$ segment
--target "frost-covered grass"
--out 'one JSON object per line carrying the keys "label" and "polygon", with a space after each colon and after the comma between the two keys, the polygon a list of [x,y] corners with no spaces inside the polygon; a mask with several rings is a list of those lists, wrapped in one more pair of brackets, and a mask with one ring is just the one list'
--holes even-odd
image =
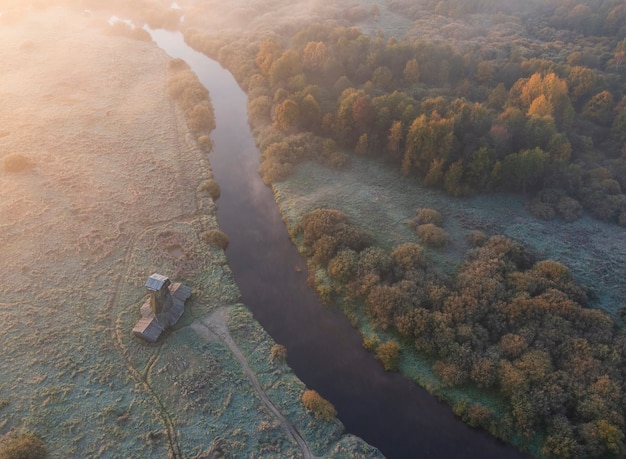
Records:
{"label": "frost-covered grass", "polygon": [[500,194],[478,196],[470,198],[453,198],[436,191],[424,188],[415,180],[401,177],[395,170],[377,161],[354,156],[350,165],[345,170],[335,171],[313,163],[307,163],[298,167],[294,175],[285,181],[273,185],[286,224],[293,229],[304,214],[314,209],[325,207],[338,209],[350,217],[351,222],[371,233],[376,244],[388,249],[405,242],[421,243],[410,224],[417,211],[422,208],[433,208],[444,216],[442,227],[451,238],[445,248],[425,248],[426,253],[447,270],[452,272],[469,248],[466,238],[472,230],[480,230],[489,235],[503,234],[526,245],[541,259],[551,258],[568,266],[578,281],[590,291],[590,306],[603,309],[615,317],[619,308],[625,306],[626,290],[626,232],[619,226],[598,221],[586,215],[573,222],[537,220],[525,210],[524,197]]}
{"label": "frost-covered grass", "polygon": [[[0,134],[1,151],[20,151],[33,162],[27,174],[0,173],[0,267],[4,276],[0,285],[0,437],[28,431],[42,438],[52,458],[79,457],[193,457],[203,454],[237,457],[298,457],[301,450],[266,406],[226,343],[197,333],[194,325],[221,308],[237,305],[241,297],[222,250],[203,241],[203,233],[219,230],[212,194],[203,185],[213,180],[206,154],[189,133],[182,115],[165,93],[168,58],[153,44],[102,33],[95,18],[58,9],[27,13],[19,21],[3,27],[0,61],[10,63],[10,70],[0,75],[0,87],[7,88],[0,111],[3,130]],[[299,399],[305,388],[284,362],[270,360],[274,343],[242,305],[234,308],[229,322],[234,339],[270,398],[302,433],[316,454],[324,454],[331,448],[347,452],[368,450],[369,446],[353,437],[342,437],[340,422],[323,423],[307,413]],[[143,342],[131,333],[146,295],[144,281],[156,271],[189,285],[193,291],[180,322],[156,343]]]}

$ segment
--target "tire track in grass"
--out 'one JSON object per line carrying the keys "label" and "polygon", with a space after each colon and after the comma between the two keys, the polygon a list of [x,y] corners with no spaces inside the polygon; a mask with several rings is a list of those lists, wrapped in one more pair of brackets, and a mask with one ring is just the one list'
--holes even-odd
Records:
{"label": "tire track in grass", "polygon": [[190,327],[204,336],[216,335],[230,350],[239,363],[242,369],[260,398],[269,411],[281,424],[288,435],[299,447],[305,459],[319,459],[312,452],[308,444],[297,429],[291,422],[278,408],[271,400],[261,385],[254,371],[250,366],[247,359],[239,347],[232,338],[227,325],[228,319],[228,315],[232,307],[225,306],[218,309],[213,312],[207,317],[195,321]]}
{"label": "tire track in grass", "polygon": [[[124,344],[120,321],[116,312],[119,310],[119,299],[121,295],[122,285],[122,280],[127,277],[130,271],[130,261],[137,237],[135,236],[130,238],[129,242],[124,249],[124,263],[127,268],[124,273],[120,272],[115,282],[115,289],[109,303],[109,309],[112,313],[113,324],[112,331],[114,342],[120,350],[130,374],[146,393],[152,396],[158,408],[162,421],[166,428],[168,447],[174,459],[182,459],[183,457],[178,444],[174,423],[164,405],[159,397],[147,381],[148,372],[144,375],[137,370],[132,364],[130,359],[128,350]],[[144,230],[141,234],[163,223],[163,221]],[[159,344],[157,352],[157,356],[160,352],[162,344]]]}

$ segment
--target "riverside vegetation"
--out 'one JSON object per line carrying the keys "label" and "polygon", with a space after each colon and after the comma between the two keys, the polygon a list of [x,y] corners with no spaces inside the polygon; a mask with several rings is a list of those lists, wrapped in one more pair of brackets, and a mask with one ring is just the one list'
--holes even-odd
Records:
{"label": "riverside vegetation", "polygon": [[[184,27],[186,42],[229,67],[249,96],[249,117],[262,157],[261,174],[268,185],[289,178],[303,162],[314,161],[335,168],[348,168],[352,155],[374,157],[396,168],[399,175],[419,178],[420,186],[434,188],[456,197],[488,193],[517,193],[527,198],[527,209],[538,218],[573,221],[585,212],[615,225],[626,225],[626,100],[625,95],[626,9],[622,1],[552,1],[518,3],[505,1],[473,2],[395,0],[385,8],[377,2],[357,2],[347,9],[324,4],[302,16],[296,5],[278,2],[271,9],[256,1],[243,2],[235,18],[217,33],[209,31],[211,3],[193,2],[194,17]],[[554,260],[540,259],[516,240],[475,230],[467,235],[468,250],[452,268],[437,262],[450,239],[435,211],[422,209],[410,223],[416,231],[416,240],[391,247],[376,246],[379,235],[367,233],[337,209],[319,208],[302,215],[298,224],[288,220],[294,240],[309,258],[313,268],[311,279],[323,299],[338,304],[364,333],[364,345],[374,352],[388,370],[399,368],[411,374],[411,361],[429,367],[436,382],[430,388],[453,404],[455,412],[473,426],[479,426],[541,457],[622,457],[625,453],[624,365],[626,357],[626,338],[619,317],[588,307],[588,295],[566,266]],[[394,37],[384,17],[408,33]],[[280,11],[289,21],[277,19]]]}

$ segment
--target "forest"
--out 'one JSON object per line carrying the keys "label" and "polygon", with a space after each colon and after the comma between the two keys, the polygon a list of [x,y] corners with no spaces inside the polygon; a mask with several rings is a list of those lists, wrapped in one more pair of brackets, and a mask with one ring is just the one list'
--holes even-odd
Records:
{"label": "forest", "polygon": [[[451,37],[404,39],[366,34],[355,26],[337,26],[335,21],[312,23],[295,32],[269,34],[255,46],[227,43],[198,29],[188,28],[185,38],[192,46],[226,62],[249,92],[251,123],[257,131],[264,162],[262,173],[267,184],[282,179],[299,160],[318,159],[340,167],[348,160],[338,151],[377,156],[395,164],[403,175],[418,175],[426,185],[456,196],[496,192],[510,192],[527,194],[529,211],[538,218],[575,220],[584,209],[600,219],[626,225],[626,199],[622,191],[626,185],[626,100],[623,93],[626,58],[626,8],[622,2],[590,2],[568,9],[569,2],[559,2],[546,15],[546,1],[520,10],[511,2],[394,2],[389,7],[411,18],[421,19],[427,11],[441,19],[467,18]],[[303,136],[314,138],[315,151],[300,152]],[[377,16],[377,6],[355,16]]]}
{"label": "forest", "polygon": [[[304,161],[316,161],[333,168],[347,168],[353,156],[369,156],[396,168],[399,175],[418,178],[420,184],[460,198],[480,194],[510,193],[525,196],[527,211],[539,219],[577,220],[585,213],[608,223],[626,227],[626,4],[621,0],[390,0],[384,7],[373,1],[345,4],[248,0],[229,5],[216,1],[190,0],[182,26],[186,42],[231,70],[248,96],[249,121],[261,153],[260,173],[268,185],[286,179]],[[293,237],[311,262],[311,282],[325,301],[339,305],[355,322],[363,318],[392,339],[363,341],[389,371],[400,370],[401,355],[414,352],[428,361],[444,386],[459,388],[468,396],[452,402],[455,413],[470,425],[481,428],[542,458],[617,458],[626,456],[626,337],[622,319],[592,308],[585,287],[577,284],[567,266],[553,260],[541,259],[515,240],[475,230],[467,236],[470,248],[453,272],[442,269],[429,254],[448,244],[443,217],[436,209],[418,209],[410,222],[420,243],[408,242],[389,249],[377,246],[369,234],[336,209],[318,209],[304,215]],[[180,18],[175,10],[162,11],[143,0],[132,7],[110,3],[154,27],[175,28]],[[194,98],[178,89],[188,77],[180,63],[172,63],[171,96]],[[206,109],[191,104],[187,117],[200,133],[209,127]],[[79,4],[104,6],[104,1],[92,0]],[[210,138],[202,139],[209,152]]]}
{"label": "forest", "polygon": [[[356,4],[344,10],[326,10],[311,19],[260,25],[242,11],[231,35],[219,36],[202,27],[202,8],[184,30],[187,43],[229,67],[249,96],[249,120],[261,152],[261,174],[267,185],[286,179],[303,161],[317,161],[334,169],[348,167],[353,154],[374,157],[397,168],[399,175],[418,177],[421,184],[458,197],[489,193],[515,193],[527,197],[527,210],[537,218],[573,221],[585,213],[616,225],[626,226],[626,3],[614,0],[577,2],[566,0],[520,2],[501,0],[461,1],[391,0],[387,10],[409,21],[405,36],[395,36],[380,23],[383,12],[376,2]],[[334,209],[318,209],[304,216],[295,236],[314,268],[311,281],[325,301],[341,304],[348,316],[362,317],[395,338],[385,341],[365,339],[364,346],[373,351],[387,370],[398,370],[401,353],[414,351],[428,359],[443,384],[473,393],[496,394],[496,403],[488,404],[470,396],[454,403],[454,412],[469,423],[545,458],[622,457],[626,454],[624,385],[626,339],[620,319],[588,306],[588,294],[561,262],[538,259],[531,251],[507,237],[474,231],[468,237],[471,247],[453,274],[440,269],[424,248],[446,247],[447,235],[441,225],[444,217],[433,209],[419,209],[411,223],[421,244],[406,243],[389,250],[376,246],[369,234],[351,224],[347,216]]]}

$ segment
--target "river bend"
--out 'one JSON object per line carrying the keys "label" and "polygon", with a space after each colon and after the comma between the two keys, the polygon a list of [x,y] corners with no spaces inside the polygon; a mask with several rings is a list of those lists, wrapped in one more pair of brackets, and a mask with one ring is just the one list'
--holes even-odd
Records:
{"label": "river bend", "polygon": [[289,238],[271,190],[264,185],[258,173],[259,155],[247,122],[247,98],[231,74],[217,63],[187,46],[180,32],[150,31],[154,41],[169,55],[186,61],[209,91],[215,112],[216,128],[212,134],[214,149],[210,156],[210,165],[222,191],[218,203],[218,223],[230,240],[226,255],[245,304],[274,340],[287,348],[289,365],[303,382],[332,402],[348,432],[357,435],[378,448],[387,458],[466,458],[499,459],[524,457],[521,453],[487,434],[470,428],[454,416],[450,408],[400,374],[385,372],[372,355],[364,350],[358,333],[337,309],[323,305],[308,285],[306,264]]}

